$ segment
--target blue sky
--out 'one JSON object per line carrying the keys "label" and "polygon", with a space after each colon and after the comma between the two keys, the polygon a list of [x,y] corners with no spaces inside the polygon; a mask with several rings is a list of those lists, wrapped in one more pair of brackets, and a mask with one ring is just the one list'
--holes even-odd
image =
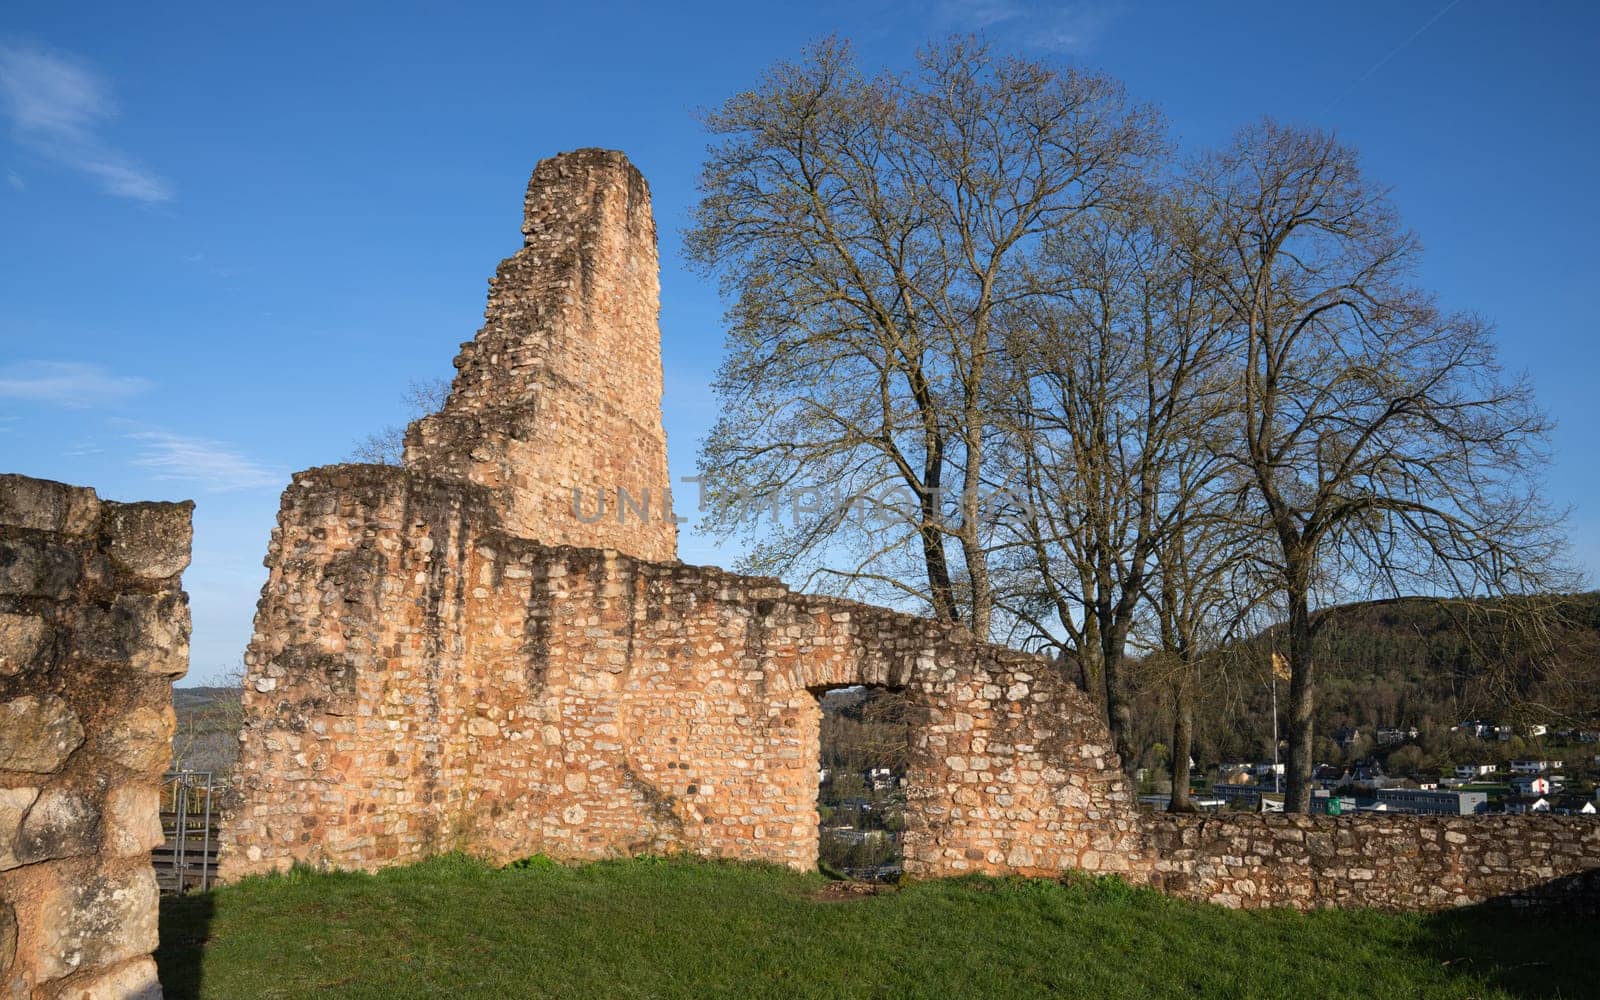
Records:
{"label": "blue sky", "polygon": [[[1091,64],[1123,79],[1136,96],[1162,106],[1182,147],[1199,150],[1260,115],[1331,127],[1356,146],[1428,247],[1422,279],[1449,304],[1495,318],[1507,368],[1528,371],[1560,425],[1549,493],[1576,508],[1571,527],[1576,562],[1600,570],[1600,446],[1594,433],[1600,357],[1591,301],[1597,282],[1600,9],[1582,3],[1343,3],[1323,5],[955,2],[931,6],[870,1],[773,5],[591,4],[476,6],[469,13],[407,4],[65,4],[10,0],[0,25],[0,469],[94,486],[111,499],[196,499],[195,559],[185,578],[195,614],[191,684],[236,665],[248,637],[279,492],[293,470],[345,459],[358,437],[406,417],[400,396],[410,380],[448,375],[457,344],[477,330],[493,266],[518,246],[521,196],[534,162],[561,149],[595,145],[624,149],[650,180],[662,239],[665,414],[674,475],[688,475],[714,405],[705,388],[721,351],[720,305],[715,290],[683,267],[678,252],[704,142],[692,113],[752,84],[763,67],[831,31],[854,39],[868,65],[904,66],[919,43],[952,32],[981,31],[1000,46]],[[685,561],[727,564],[733,555],[690,531],[680,543]]]}

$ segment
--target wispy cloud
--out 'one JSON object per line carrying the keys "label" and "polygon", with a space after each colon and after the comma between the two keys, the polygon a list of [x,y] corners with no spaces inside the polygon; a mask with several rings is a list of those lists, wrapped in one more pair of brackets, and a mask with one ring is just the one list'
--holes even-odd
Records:
{"label": "wispy cloud", "polygon": [[98,134],[103,124],[117,113],[116,103],[108,85],[90,66],[73,57],[31,45],[0,44],[0,110],[10,123],[12,134],[21,145],[44,157],[94,178],[106,193],[148,203],[168,201],[174,196],[168,182],[107,142]]}
{"label": "wispy cloud", "polygon": [[131,461],[133,465],[152,471],[155,479],[193,483],[214,492],[228,492],[281,486],[288,477],[243,455],[226,443],[159,430],[128,432],[127,437],[136,443],[137,452]]}
{"label": "wispy cloud", "polygon": [[136,376],[118,375],[99,365],[70,362],[44,361],[26,361],[0,366],[0,398],[17,399],[80,408],[118,401],[145,391],[153,384],[147,379]]}
{"label": "wispy cloud", "polygon": [[1112,0],[1075,0],[1063,3],[1043,2],[1039,0],[942,0],[937,9],[938,20],[949,30],[980,31],[1023,47],[1076,54],[1087,51],[1100,39],[1121,10],[1121,4]]}

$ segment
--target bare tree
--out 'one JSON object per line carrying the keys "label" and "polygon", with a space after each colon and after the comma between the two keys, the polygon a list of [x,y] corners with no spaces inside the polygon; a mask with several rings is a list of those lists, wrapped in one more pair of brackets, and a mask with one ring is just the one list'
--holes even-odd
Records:
{"label": "bare tree", "polygon": [[[1103,708],[1117,747],[1128,760],[1128,712],[1120,672],[1153,559],[1169,533],[1181,529],[1206,480],[1226,461],[1206,448],[1221,414],[1234,404],[1227,338],[1211,289],[1193,277],[1179,248],[1189,226],[1184,208],[1163,195],[1125,211],[1104,213],[1054,240],[1043,261],[1060,287],[1015,309],[1007,346],[1007,394],[995,407],[1005,418],[996,494],[1006,487],[1023,497],[1012,516],[1002,520],[997,544],[1008,585],[1000,590],[1000,605],[1075,662],[1081,686]],[[1181,461],[1194,466],[1175,479]]]}
{"label": "bare tree", "polygon": [[1160,644],[1145,668],[1169,688],[1172,712],[1171,812],[1193,811],[1189,793],[1190,755],[1195,733],[1195,708],[1202,685],[1218,686],[1229,672],[1238,672],[1250,651],[1239,642],[1260,619],[1267,594],[1259,579],[1256,555],[1267,537],[1264,524],[1250,519],[1237,486],[1238,469],[1203,446],[1187,449],[1170,464],[1170,483],[1176,508],[1171,529],[1161,535],[1155,565],[1146,586]]}
{"label": "bare tree", "polygon": [[[1045,236],[1121,198],[1137,181],[1142,160],[1161,148],[1155,113],[1129,104],[1119,84],[1095,74],[992,54],[984,43],[957,39],[922,52],[915,75],[863,77],[846,43],[829,39],[810,48],[801,62],[774,66],[755,89],[738,95],[704,118],[716,141],[702,170],[700,203],[687,241],[690,258],[720,278],[732,304],[728,354],[715,385],[725,413],[707,440],[699,463],[714,505],[709,524],[726,535],[749,527],[752,508],[784,503],[791,523],[759,527],[751,567],[764,571],[896,591],[925,601],[935,617],[990,635],[992,596],[981,489],[994,427],[986,390],[996,376],[996,315],[1042,291],[1025,267]],[[908,580],[898,559],[909,550],[918,564]],[[840,571],[827,563],[847,551],[855,564]]]}
{"label": "bare tree", "polygon": [[1287,810],[1309,809],[1317,664],[1313,640],[1326,599],[1344,589],[1477,595],[1533,592],[1546,586],[1557,554],[1559,519],[1543,504],[1537,490],[1549,424],[1525,379],[1506,377],[1498,366],[1488,324],[1472,315],[1446,313],[1410,282],[1419,247],[1384,196],[1362,176],[1355,153],[1326,133],[1264,123],[1242,130],[1226,150],[1197,164],[1193,186],[1213,236],[1192,262],[1224,299],[1238,334],[1241,398],[1231,456],[1249,472],[1251,495],[1271,527],[1275,543],[1267,563],[1288,615],[1284,633],[1291,673]]}
{"label": "bare tree", "polygon": [[[350,456],[351,461],[370,464],[399,465],[403,458],[405,425],[390,425],[368,435],[357,443]],[[431,378],[424,380],[413,380],[401,398],[410,417],[415,419],[441,409],[450,391],[451,381],[445,378]]]}

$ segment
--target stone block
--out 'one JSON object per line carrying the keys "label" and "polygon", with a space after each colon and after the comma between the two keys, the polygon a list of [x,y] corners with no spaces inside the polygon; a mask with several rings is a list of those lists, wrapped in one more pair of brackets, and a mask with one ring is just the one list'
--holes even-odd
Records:
{"label": "stone block", "polygon": [[22,863],[18,856],[23,823],[29,809],[37,799],[39,791],[36,787],[16,787],[12,788],[0,788],[0,871],[11,869]]}
{"label": "stone block", "polygon": [[188,672],[190,622],[187,598],[182,592],[169,591],[157,594],[130,593],[120,594],[111,605],[87,605],[80,608],[74,639],[75,652],[86,658],[125,664],[134,670],[176,677]]}
{"label": "stone block", "polygon": [[56,542],[20,538],[0,540],[0,594],[22,597],[40,597],[63,600],[73,592],[81,576],[81,558],[75,550]]}
{"label": "stone block", "polygon": [[40,616],[31,614],[0,612],[0,676],[16,675],[30,668],[39,654],[46,635],[46,623]]}
{"label": "stone block", "polygon": [[85,969],[107,966],[152,953],[158,945],[158,889],[153,869],[147,864],[119,871],[92,871],[87,877],[66,879],[52,886],[41,905],[38,926],[43,937],[37,944],[38,974],[42,980],[54,979]]}
{"label": "stone block", "polygon": [[41,793],[28,812],[17,841],[17,857],[23,864],[68,857],[93,855],[97,846],[99,821],[99,810],[85,795],[72,788],[50,788]]}
{"label": "stone block", "polygon": [[108,538],[107,551],[115,563],[126,572],[147,579],[165,579],[181,573],[190,563],[193,502],[179,503],[121,503],[108,506],[104,521]]}
{"label": "stone block", "polygon": [[155,962],[148,958],[134,960],[88,980],[77,983],[61,995],[61,1000],[162,1000],[163,996]]}
{"label": "stone block", "polygon": [[117,717],[99,737],[98,750],[108,760],[145,775],[155,775],[164,771],[170,762],[172,751],[171,741],[175,727],[175,716],[170,706],[154,707],[145,704]]}
{"label": "stone block", "polygon": [[145,855],[165,841],[160,815],[160,789],[152,783],[133,782],[113,788],[106,796],[101,818],[102,850],[111,857],[131,857]]}
{"label": "stone block", "polygon": [[0,524],[74,536],[84,536],[92,533],[96,526],[99,504],[94,490],[46,480],[35,479],[14,474],[0,474]]}
{"label": "stone block", "polygon": [[76,715],[63,699],[53,695],[26,695],[0,705],[0,770],[48,773],[57,769],[84,741],[84,731]]}

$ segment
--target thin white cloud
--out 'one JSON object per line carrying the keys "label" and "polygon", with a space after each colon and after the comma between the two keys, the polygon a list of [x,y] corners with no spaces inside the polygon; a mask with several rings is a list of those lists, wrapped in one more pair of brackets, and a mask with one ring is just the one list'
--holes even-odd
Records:
{"label": "thin white cloud", "polygon": [[287,477],[246,457],[225,443],[158,430],[129,432],[126,437],[137,443],[138,452],[130,461],[135,466],[150,470],[156,479],[197,484],[211,492],[228,492],[281,486]]}
{"label": "thin white cloud", "polygon": [[17,191],[23,191],[26,187],[26,183],[23,177],[13,171],[7,171],[7,181],[12,188]]}
{"label": "thin white cloud", "polygon": [[167,201],[173,197],[171,186],[162,178],[104,140],[97,132],[118,110],[108,85],[95,71],[80,60],[34,46],[9,44],[0,46],[0,110],[8,120],[15,140],[38,155],[93,177],[108,194],[149,203]]}
{"label": "thin white cloud", "polygon": [[147,379],[136,376],[118,375],[99,365],[70,362],[42,361],[27,361],[0,366],[0,397],[52,404],[76,408],[83,408],[121,400],[148,390],[153,384]]}
{"label": "thin white cloud", "polygon": [[961,31],[980,31],[1022,47],[1077,54],[1092,49],[1120,12],[1121,4],[1112,0],[1076,0],[1064,3],[1040,2],[1036,0],[945,0],[938,6],[938,19],[948,28]]}

